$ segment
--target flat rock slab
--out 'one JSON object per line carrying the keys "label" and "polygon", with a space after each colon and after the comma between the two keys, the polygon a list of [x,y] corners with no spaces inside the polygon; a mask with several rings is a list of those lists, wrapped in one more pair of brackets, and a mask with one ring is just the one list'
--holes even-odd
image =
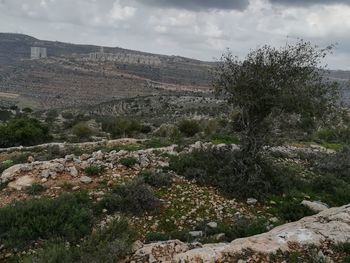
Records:
{"label": "flat rock slab", "polygon": [[[244,254],[244,251],[249,250],[258,253],[266,254],[275,253],[280,250],[281,252],[290,251],[289,244],[294,243],[301,246],[308,245],[320,246],[323,242],[328,241],[337,244],[343,244],[350,241],[350,204],[342,207],[327,209],[316,215],[304,218],[296,222],[286,224],[275,228],[268,232],[250,237],[237,239],[229,243],[224,243],[200,245],[196,248],[191,248],[190,244],[183,243],[177,240],[175,241],[160,242],[146,245],[142,248],[135,252],[135,256],[131,257],[131,261],[138,262],[163,262],[183,263],[200,262],[204,263],[227,262],[237,256]],[[174,246],[181,247],[179,251],[174,250]],[[159,251],[159,247],[164,248]],[[167,259],[164,261],[159,259]]]}
{"label": "flat rock slab", "polygon": [[20,177],[14,181],[10,182],[8,185],[9,188],[15,189],[17,190],[21,190],[32,185],[34,182],[35,181],[34,178],[28,175],[27,175]]}

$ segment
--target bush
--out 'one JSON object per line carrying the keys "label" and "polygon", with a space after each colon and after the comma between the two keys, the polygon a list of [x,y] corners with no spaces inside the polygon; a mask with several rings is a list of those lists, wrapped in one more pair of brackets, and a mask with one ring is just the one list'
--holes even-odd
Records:
{"label": "bush", "polygon": [[108,118],[100,119],[99,121],[101,122],[102,126],[102,130],[111,134],[112,137],[115,138],[122,136],[131,136],[135,134],[140,132],[147,133],[149,132],[149,128],[137,121],[137,120],[129,118],[118,117],[116,118]]}
{"label": "bush", "polygon": [[25,190],[28,195],[37,195],[46,190],[46,188],[40,184],[34,183],[34,184],[26,188]]}
{"label": "bush", "polygon": [[129,230],[128,223],[124,220],[116,220],[106,227],[98,230],[92,234],[78,247],[72,246],[68,246],[64,241],[60,240],[48,243],[38,254],[33,256],[28,259],[29,262],[42,263],[61,263],[59,262],[72,263],[78,262],[85,263],[96,262],[113,263],[124,258],[128,254],[131,249],[131,245],[133,241],[133,232]]}
{"label": "bush", "polygon": [[86,167],[84,171],[85,171],[85,173],[89,176],[94,176],[101,175],[103,173],[104,169],[104,167],[93,165]]}
{"label": "bush", "polygon": [[161,187],[169,187],[172,183],[172,178],[170,174],[161,172],[156,173],[149,171],[142,171],[139,176],[142,178],[145,183],[154,187],[160,188]]}
{"label": "bush", "polygon": [[133,167],[134,165],[138,163],[138,160],[136,158],[132,157],[125,157],[127,158],[122,158],[119,160],[120,164],[121,164],[129,168]]}
{"label": "bush", "polygon": [[312,215],[316,213],[314,212],[307,207],[301,204],[302,200],[302,198],[297,198],[293,196],[288,196],[286,197],[281,199],[277,201],[275,206],[271,208],[270,212],[275,215],[284,220],[287,221],[291,222],[299,220],[304,217]]}
{"label": "bush", "polygon": [[275,164],[273,160],[267,155],[258,155],[254,160],[250,159],[245,159],[242,155],[240,151],[211,151],[195,151],[189,154],[184,154],[171,158],[170,165],[170,169],[181,175],[200,184],[213,186],[217,188],[223,193],[229,197],[242,198],[254,197],[259,198],[265,198],[272,194],[278,194],[289,191],[291,187],[300,184],[296,171],[292,170],[285,166]]}
{"label": "bush", "polygon": [[21,116],[7,122],[7,123],[0,125],[0,147],[4,147],[21,146],[19,145],[28,146],[33,145],[45,142],[50,139],[49,133],[49,129],[39,121],[36,119]]}
{"label": "bush", "polygon": [[316,140],[320,142],[329,143],[337,143],[350,145],[350,128],[341,128],[337,129],[323,129],[317,132],[316,135]]}
{"label": "bush", "polygon": [[111,192],[106,195],[102,201],[98,205],[101,211],[104,207],[110,214],[116,211],[127,212],[134,214],[139,215],[145,212],[157,212],[161,204],[159,199],[155,195],[151,188],[145,184],[140,180],[135,180],[126,184],[115,187]]}
{"label": "bush", "polygon": [[86,139],[91,138],[89,137],[93,135],[93,131],[86,122],[80,122],[73,126],[72,130],[73,134],[79,138],[80,139]]}
{"label": "bush", "polygon": [[181,133],[182,133],[188,137],[192,137],[197,134],[197,133],[201,131],[201,130],[200,126],[198,122],[194,120],[189,120],[183,119],[185,120],[181,120],[178,124],[178,127]]}
{"label": "bush", "polygon": [[68,241],[75,242],[85,235],[90,233],[93,221],[92,212],[90,208],[90,200],[87,194],[83,193],[77,194],[65,194],[55,199],[51,199],[45,198],[25,201],[23,202],[16,202],[10,205],[0,208],[0,242],[11,248],[23,248],[29,245],[34,241],[40,239],[63,238]]}

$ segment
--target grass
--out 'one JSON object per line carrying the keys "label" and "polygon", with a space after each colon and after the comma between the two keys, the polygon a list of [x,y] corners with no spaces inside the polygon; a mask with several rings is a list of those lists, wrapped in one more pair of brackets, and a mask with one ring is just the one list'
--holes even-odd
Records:
{"label": "grass", "polygon": [[29,195],[37,195],[41,193],[46,190],[46,188],[40,184],[36,183],[33,184],[25,189],[25,192]]}
{"label": "grass", "polygon": [[211,137],[211,141],[212,143],[217,145],[220,144],[239,144],[240,142],[239,138],[233,135],[226,135],[216,134]]}
{"label": "grass", "polygon": [[86,167],[84,171],[87,174],[85,175],[92,176],[96,176],[101,175],[104,171],[104,167],[93,165]]}
{"label": "grass", "polygon": [[138,160],[134,157],[124,157],[126,158],[121,158],[119,161],[119,163],[129,168],[130,168],[137,164],[138,162]]}

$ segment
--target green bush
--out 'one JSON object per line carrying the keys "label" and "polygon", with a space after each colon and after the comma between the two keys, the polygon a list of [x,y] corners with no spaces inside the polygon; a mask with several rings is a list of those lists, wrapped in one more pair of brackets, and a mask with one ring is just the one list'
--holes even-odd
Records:
{"label": "green bush", "polygon": [[86,122],[80,122],[76,124],[75,124],[72,129],[73,134],[79,138],[80,139],[86,139],[91,138],[89,137],[93,135],[93,131]]}
{"label": "green bush", "polygon": [[303,199],[302,198],[298,198],[294,196],[287,196],[284,198],[280,198],[280,199],[276,201],[276,205],[273,206],[270,210],[271,213],[284,220],[290,222],[300,220],[301,218],[315,214],[315,212],[314,212],[307,207],[301,204],[301,203]]}
{"label": "green bush", "polygon": [[86,167],[84,171],[85,171],[85,173],[89,176],[94,176],[101,175],[104,171],[104,167],[100,166],[92,165],[87,167]]}
{"label": "green bush", "polygon": [[36,255],[30,257],[24,262],[47,263],[59,263],[63,262],[68,263],[73,263],[77,262],[86,263],[94,262],[109,263],[113,263],[124,258],[130,251],[133,240],[134,233],[129,229],[127,221],[123,220],[116,220],[106,227],[98,230],[86,238],[84,242],[77,247],[73,246],[69,246],[62,240],[58,240],[55,242],[50,242]]}
{"label": "green bush", "polygon": [[138,160],[136,158],[132,157],[124,157],[126,158],[121,158],[119,161],[119,163],[125,166],[130,168],[134,166],[134,165],[138,163]]}
{"label": "green bush", "polygon": [[188,137],[192,137],[197,134],[197,133],[201,131],[201,128],[198,122],[194,120],[190,120],[184,119],[185,120],[181,120],[178,124],[178,127],[181,133],[182,133]]}
{"label": "green bush", "polygon": [[26,146],[33,145],[45,142],[50,139],[49,133],[49,129],[39,121],[36,119],[30,118],[23,116],[21,116],[11,120],[4,124],[0,124],[0,147],[6,147],[19,146],[21,145]]}
{"label": "green bush", "polygon": [[350,128],[340,128],[336,129],[323,129],[317,132],[316,135],[316,140],[320,142],[331,143],[337,143],[350,145]]}
{"label": "green bush", "polygon": [[29,195],[37,195],[46,190],[46,188],[40,184],[36,183],[33,184],[25,189],[25,192]]}
{"label": "green bush", "polygon": [[45,198],[13,203],[0,209],[0,243],[4,243],[6,247],[13,248],[23,248],[29,245],[34,241],[40,239],[63,238],[68,241],[74,242],[79,240],[82,237],[90,233],[93,221],[92,211],[90,208],[90,199],[86,193],[80,193],[76,194],[65,194],[55,199],[51,199]]}
{"label": "green bush", "polygon": [[145,183],[154,187],[160,188],[161,187],[169,187],[172,183],[172,178],[170,174],[162,172],[156,172],[146,171],[142,171],[139,176],[142,178]]}
{"label": "green bush", "polygon": [[131,136],[135,134],[136,133],[148,133],[150,129],[136,120],[131,118],[118,117],[116,118],[103,118],[99,120],[101,122],[102,126],[102,130],[111,134],[112,137],[115,138],[123,136]]}
{"label": "green bush", "polygon": [[126,212],[134,214],[139,215],[145,212],[158,212],[161,204],[159,199],[155,195],[152,189],[140,180],[135,180],[124,185],[119,185],[112,189],[104,198],[98,205],[100,210],[105,208],[110,213],[117,211]]}
{"label": "green bush", "polygon": [[239,144],[239,140],[236,136],[230,135],[226,135],[216,134],[211,137],[211,142],[214,144]]}

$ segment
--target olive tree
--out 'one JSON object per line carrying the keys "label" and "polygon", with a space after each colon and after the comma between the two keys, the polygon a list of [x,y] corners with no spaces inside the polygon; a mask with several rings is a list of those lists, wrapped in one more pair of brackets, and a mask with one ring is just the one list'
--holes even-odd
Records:
{"label": "olive tree", "polygon": [[271,139],[276,138],[273,128],[279,116],[294,116],[300,121],[309,122],[308,128],[315,128],[315,123],[324,118],[337,104],[337,84],[326,79],[327,67],[322,65],[322,60],[332,50],[333,46],[322,49],[313,46],[308,42],[300,41],[294,45],[288,44],[280,49],[269,46],[264,46],[249,53],[244,60],[240,60],[229,52],[223,55],[222,60],[218,67],[215,85],[217,91],[226,96],[227,100],[239,110],[239,121],[242,128],[242,144],[243,150],[252,153],[258,153],[264,145],[272,144]]}
{"label": "olive tree", "polygon": [[264,46],[250,52],[244,60],[240,60],[229,52],[224,54],[216,72],[216,78],[214,84],[217,92],[225,97],[229,103],[237,109],[239,118],[238,122],[241,129],[241,152],[235,153],[230,166],[230,172],[232,180],[232,191],[236,191],[238,195],[245,196],[250,194],[263,195],[277,188],[275,177],[277,171],[272,163],[263,153],[265,148],[278,142],[278,135],[282,128],[277,124],[282,118],[286,119],[290,118],[309,125],[301,125],[302,129],[307,127],[309,131],[315,129],[318,121],[325,118],[337,105],[337,84],[326,78],[327,69],[322,63],[326,55],[332,51],[333,46],[321,49],[312,45],[308,42],[300,41],[295,44],[288,44],[281,48],[277,48],[269,46]]}

